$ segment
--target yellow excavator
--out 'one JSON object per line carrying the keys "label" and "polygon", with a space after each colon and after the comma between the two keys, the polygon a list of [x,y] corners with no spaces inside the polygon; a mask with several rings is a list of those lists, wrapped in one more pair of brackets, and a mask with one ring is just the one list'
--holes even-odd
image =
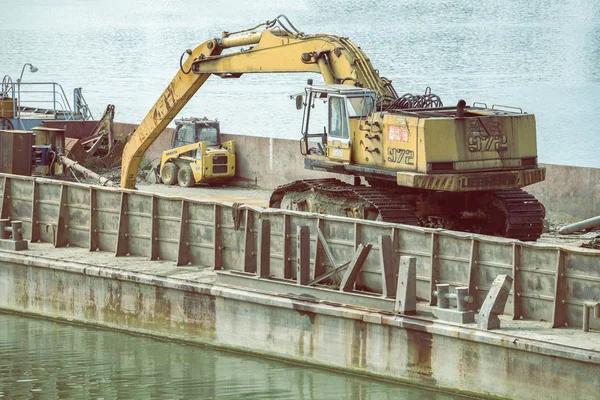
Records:
{"label": "yellow excavator", "polygon": [[[123,155],[121,185],[126,188],[134,188],[138,168],[144,152],[194,94],[211,75],[227,78],[238,78],[245,73],[273,73],[312,72],[322,74],[324,85],[314,85],[310,79],[304,94],[296,96],[296,107],[303,110],[301,147],[305,160],[305,168],[354,176],[354,185],[335,179],[300,180],[278,187],[271,196],[270,205],[276,207],[409,224],[460,230],[531,241],[537,240],[542,232],[545,209],[536,199],[520,188],[545,179],[545,169],[538,166],[534,116],[512,107],[478,104],[468,105],[462,99],[455,107],[444,106],[440,98],[428,90],[422,95],[398,94],[389,80],[381,76],[361,49],[346,38],[332,34],[305,34],[298,31],[284,15],[249,29],[223,33],[222,37],[209,40],[192,50],[187,50],[180,59],[180,70],[126,144]],[[326,108],[322,114],[316,111],[319,105]]]}

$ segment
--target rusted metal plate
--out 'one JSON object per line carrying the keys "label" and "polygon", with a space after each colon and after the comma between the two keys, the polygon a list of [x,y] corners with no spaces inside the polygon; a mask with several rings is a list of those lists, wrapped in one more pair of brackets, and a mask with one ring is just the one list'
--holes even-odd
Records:
{"label": "rusted metal plate", "polygon": [[178,256],[179,246],[181,207],[181,200],[160,198],[157,201],[157,214],[156,214],[158,229],[157,227],[158,236],[159,250],[158,255],[160,260],[169,260],[176,261]]}
{"label": "rusted metal plate", "polygon": [[4,173],[28,176],[31,176],[31,149],[33,138],[32,132],[28,131],[10,130],[0,130],[0,172]]}
{"label": "rusted metal plate", "polygon": [[150,257],[151,237],[152,203],[152,196],[139,196],[129,195],[126,197],[127,205],[127,235],[126,239],[128,243],[127,249],[129,254],[135,256],[143,256]]}
{"label": "rusted metal plate", "polygon": [[[185,227],[186,231],[189,255],[191,265],[203,267],[212,267],[214,259],[214,245],[215,231],[214,227],[215,217],[213,204],[207,203],[200,204],[196,203],[190,203],[188,207],[188,222]],[[236,268],[243,268],[243,264],[238,265],[234,264]]]}
{"label": "rusted metal plate", "polygon": [[66,217],[68,221],[68,243],[73,246],[80,247],[87,247],[89,242],[90,224],[90,196],[88,188],[71,186],[67,191],[66,209],[67,213]]}
{"label": "rusted metal plate", "polygon": [[98,189],[96,192],[96,203],[97,207],[95,211],[95,217],[97,225],[98,243],[98,249],[104,251],[109,251],[114,252],[116,247],[118,232],[121,194],[116,191],[107,191]]}
{"label": "rusted metal plate", "polygon": [[71,159],[80,163],[81,163],[85,160],[86,154],[84,147],[81,144],[79,139],[71,138],[65,138],[65,151],[67,156]]}

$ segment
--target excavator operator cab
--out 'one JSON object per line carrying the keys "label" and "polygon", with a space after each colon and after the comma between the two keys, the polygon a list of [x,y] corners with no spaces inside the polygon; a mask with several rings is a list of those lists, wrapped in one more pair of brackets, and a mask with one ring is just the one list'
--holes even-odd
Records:
{"label": "excavator operator cab", "polygon": [[324,157],[331,160],[343,163],[351,163],[351,151],[352,133],[359,125],[361,120],[365,119],[375,108],[376,95],[372,90],[346,85],[308,85],[305,90],[305,98],[301,103],[297,98],[297,105],[303,106],[304,113],[302,127],[301,151],[304,156],[308,155],[318,157]]}

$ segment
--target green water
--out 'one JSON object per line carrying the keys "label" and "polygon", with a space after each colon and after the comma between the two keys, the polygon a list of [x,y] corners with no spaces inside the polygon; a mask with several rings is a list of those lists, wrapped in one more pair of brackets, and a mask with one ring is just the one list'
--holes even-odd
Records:
{"label": "green water", "polygon": [[345,374],[215,350],[202,347],[162,341],[118,332],[102,330],[7,314],[0,314],[0,398],[13,399],[355,399],[401,399],[450,400],[458,397]]}

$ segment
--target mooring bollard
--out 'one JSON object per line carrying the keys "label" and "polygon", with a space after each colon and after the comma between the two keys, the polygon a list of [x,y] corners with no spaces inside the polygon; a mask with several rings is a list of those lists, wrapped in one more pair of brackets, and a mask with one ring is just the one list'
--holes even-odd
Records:
{"label": "mooring bollard", "polygon": [[12,250],[24,250],[28,248],[28,244],[27,241],[23,240],[23,234],[24,230],[22,227],[22,221],[10,221],[10,219],[0,219],[0,248]]}
{"label": "mooring bollard", "polygon": [[12,235],[13,240],[18,241],[24,240],[23,239],[23,234],[22,221],[11,221],[11,224],[10,231]]}
{"label": "mooring bollard", "polygon": [[3,239],[9,239],[10,237],[10,220],[8,219],[0,219],[0,238]]}
{"label": "mooring bollard", "polygon": [[458,311],[468,311],[469,309],[469,304],[473,302],[473,297],[468,294],[469,288],[467,287],[457,287],[456,290],[457,307]]}
{"label": "mooring bollard", "polygon": [[457,311],[468,311],[468,306],[473,300],[472,296],[468,295],[468,287],[456,287],[456,293],[449,293],[449,284],[437,284],[436,286],[437,290],[433,293],[437,298],[437,305],[439,308],[448,309],[450,299],[453,299],[457,301]]}
{"label": "mooring bollard", "polygon": [[600,318],[600,302],[584,302],[583,307],[583,332],[589,332],[590,328],[590,313],[593,308],[595,318]]}
{"label": "mooring bollard", "polygon": [[437,307],[445,309],[449,309],[449,285],[447,284],[437,284],[436,286],[437,290],[433,293],[437,298]]}
{"label": "mooring bollard", "polygon": [[13,240],[18,241],[23,240],[23,236],[22,221],[10,221],[10,219],[0,219],[1,239],[10,239],[12,233]]}
{"label": "mooring bollard", "polygon": [[[468,308],[473,299],[468,293],[468,287],[456,287],[456,293],[449,293],[450,284],[437,284],[433,295],[437,297],[437,306],[434,310],[434,314],[437,318],[452,322],[463,323],[469,323],[474,322],[474,312]],[[450,299],[456,300],[457,304],[457,309],[450,309]]]}

